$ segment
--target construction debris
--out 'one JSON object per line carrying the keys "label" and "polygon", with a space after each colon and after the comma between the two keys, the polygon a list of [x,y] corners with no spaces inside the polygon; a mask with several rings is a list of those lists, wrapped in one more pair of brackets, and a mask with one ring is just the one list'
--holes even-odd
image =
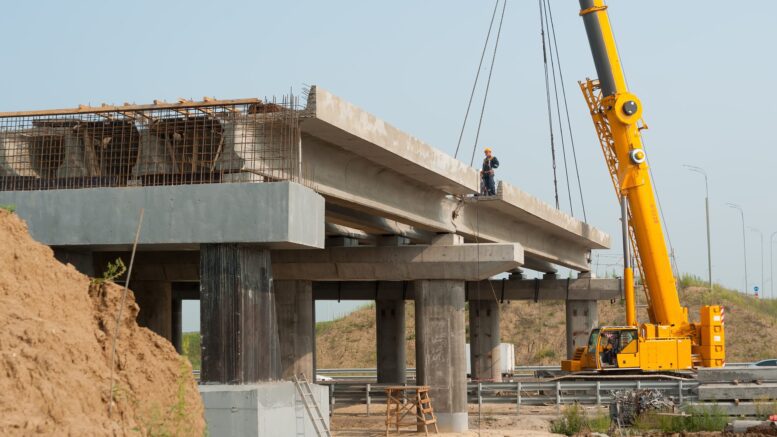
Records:
{"label": "construction debris", "polygon": [[612,391],[614,400],[610,407],[610,417],[613,423],[622,428],[632,426],[640,415],[648,411],[663,412],[673,412],[676,406],[675,402],[661,391],[656,389],[641,389],[635,390]]}

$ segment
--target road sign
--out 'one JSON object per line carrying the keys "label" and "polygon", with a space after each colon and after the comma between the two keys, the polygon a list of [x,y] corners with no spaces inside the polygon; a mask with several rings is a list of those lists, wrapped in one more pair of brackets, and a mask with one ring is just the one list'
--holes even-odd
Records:
{"label": "road sign", "polygon": [[757,293],[759,291],[759,287],[758,286],[754,286],[754,291]]}

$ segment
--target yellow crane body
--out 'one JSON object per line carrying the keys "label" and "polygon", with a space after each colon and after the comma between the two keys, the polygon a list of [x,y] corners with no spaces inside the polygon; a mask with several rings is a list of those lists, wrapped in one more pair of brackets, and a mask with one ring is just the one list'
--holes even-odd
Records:
{"label": "yellow crane body", "polygon": [[[562,369],[568,371],[622,369],[636,369],[644,371],[663,371],[691,369],[698,366],[721,367],[725,362],[725,340],[721,306],[702,306],[699,322],[690,322],[687,309],[681,305],[665,241],[640,130],[648,128],[642,119],[642,105],[638,97],[628,90],[604,0],[580,0],[581,11],[599,79],[581,83],[617,194],[621,201],[624,226],[624,278],[627,327],[599,327],[593,331],[587,345],[576,350],[573,358],[562,362]],[[634,290],[634,276],[630,261],[629,244],[635,249],[634,258],[641,273],[647,300],[650,323],[637,324]]]}

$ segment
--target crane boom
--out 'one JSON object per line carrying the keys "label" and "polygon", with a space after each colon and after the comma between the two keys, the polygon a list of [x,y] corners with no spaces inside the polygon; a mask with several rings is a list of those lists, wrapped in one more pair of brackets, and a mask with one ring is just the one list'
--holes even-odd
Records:
{"label": "crane boom", "polygon": [[643,144],[638,124],[641,120],[642,108],[641,103],[635,95],[629,92],[617,50],[606,7],[603,0],[580,0],[581,11],[601,88],[602,101],[614,141],[614,150],[618,165],[617,175],[621,194],[627,197],[631,213],[631,222],[636,238],[636,248],[642,261],[647,289],[649,294],[655,323],[663,325],[674,325],[682,330],[688,322],[687,313],[680,303],[654,194]]}
{"label": "crane boom", "polygon": [[[567,371],[590,370],[621,370],[666,371],[686,370],[697,366],[719,367],[724,365],[725,347],[722,306],[702,306],[700,322],[690,322],[686,308],[681,305],[661,223],[641,133],[647,127],[642,119],[642,104],[638,97],[629,91],[622,67],[604,0],[579,0],[586,31],[599,80],[586,80],[581,87],[589,107],[613,182],[621,204],[624,240],[624,272],[626,315],[626,326],[604,326],[593,329],[586,345],[575,349],[574,356],[562,362],[562,369]],[[630,261],[629,244],[633,245],[646,290],[650,323],[638,324],[635,306],[633,273]]]}

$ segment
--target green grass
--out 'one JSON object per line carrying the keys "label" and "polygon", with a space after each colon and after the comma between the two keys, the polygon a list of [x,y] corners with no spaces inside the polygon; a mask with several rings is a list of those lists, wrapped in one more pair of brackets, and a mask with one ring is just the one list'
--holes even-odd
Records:
{"label": "green grass", "polygon": [[188,358],[194,370],[201,370],[201,337],[199,332],[185,332],[182,336],[182,345],[183,355]]}
{"label": "green grass", "polygon": [[14,205],[6,205],[0,204],[0,209],[6,210],[7,211],[11,213],[14,213],[16,210],[16,206]]}
{"label": "green grass", "polygon": [[562,413],[562,417],[551,422],[551,432],[570,436],[585,432],[594,432],[607,433],[611,426],[610,418],[607,414],[602,414],[589,418],[586,414],[584,408],[578,404],[574,404],[566,407]]}
{"label": "green grass", "polygon": [[663,414],[656,412],[649,412],[642,415],[635,420],[634,429],[641,431],[660,431],[666,433],[699,432],[705,431],[722,432],[728,422],[728,416],[717,406],[710,407],[687,407],[683,409],[683,414]]}
{"label": "green grass", "polygon": [[[737,290],[730,289],[717,284],[713,283],[713,290],[701,293],[697,299],[696,296],[687,296],[691,301],[684,303],[687,304],[697,303],[703,305],[737,305],[754,311],[766,316],[773,318],[777,318],[777,299],[756,299],[750,294],[746,295]],[[697,276],[688,274],[684,274],[680,277],[679,284],[681,288],[693,287],[706,288],[709,286],[707,281]]]}

